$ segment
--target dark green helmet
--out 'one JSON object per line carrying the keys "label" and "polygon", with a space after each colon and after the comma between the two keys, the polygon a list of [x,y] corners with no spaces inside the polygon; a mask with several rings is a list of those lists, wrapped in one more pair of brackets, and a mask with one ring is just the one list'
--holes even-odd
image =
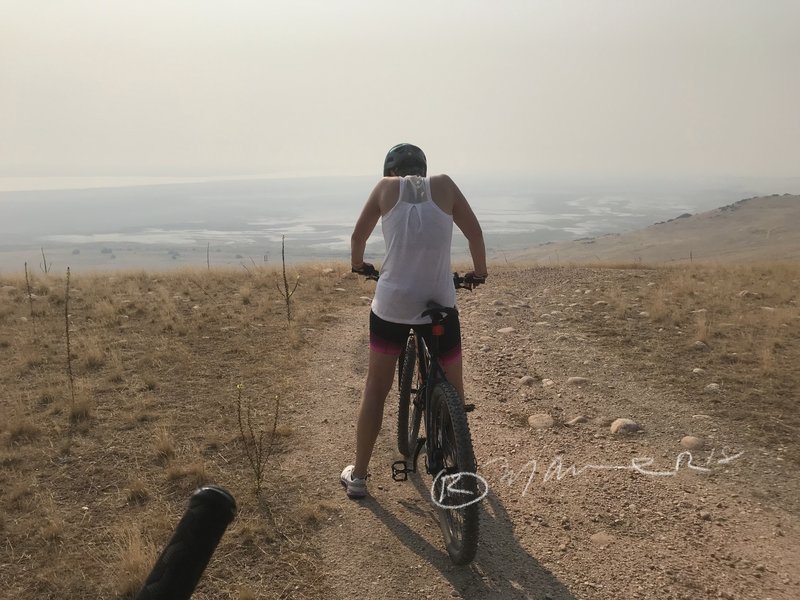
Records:
{"label": "dark green helmet", "polygon": [[395,146],[390,149],[386,156],[384,164],[384,176],[389,176],[393,170],[399,176],[413,175],[426,176],[427,170],[427,163],[426,156],[420,148],[411,144],[403,143]]}

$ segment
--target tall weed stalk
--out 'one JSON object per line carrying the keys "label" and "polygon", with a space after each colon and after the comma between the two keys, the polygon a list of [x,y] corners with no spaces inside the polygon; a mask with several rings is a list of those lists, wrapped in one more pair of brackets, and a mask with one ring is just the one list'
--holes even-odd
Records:
{"label": "tall weed stalk", "polygon": [[45,272],[43,273],[48,274],[51,269],[52,271],[52,263],[48,264],[43,247],[41,247],[41,251],[43,260],[41,264],[40,263],[40,268]]}
{"label": "tall weed stalk", "polygon": [[275,409],[270,431],[265,442],[265,436],[267,432],[254,422],[252,407],[249,401],[245,407],[242,396],[243,384],[237,384],[237,401],[236,399],[238,424],[246,457],[253,473],[254,491],[256,497],[260,496],[263,485],[263,481],[265,466],[272,452],[278,421],[280,404],[279,397],[275,395]]}
{"label": "tall weed stalk", "polygon": [[285,236],[282,236],[282,247],[281,249],[282,263],[283,283],[284,287],[282,290],[278,284],[278,290],[285,300],[287,313],[287,321],[291,322],[292,318],[291,313],[291,298],[298,286],[299,282],[299,274],[291,291],[290,291],[286,273],[285,252]]}
{"label": "tall weed stalk", "polygon": [[69,380],[71,403],[71,407],[74,411],[75,402],[74,379],[74,375],[72,367],[72,363],[70,339],[69,314],[70,282],[70,270],[68,266],[66,274],[65,304],[65,323],[66,345],[66,355],[67,369]]}
{"label": "tall weed stalk", "polygon": [[27,262],[24,263],[25,271],[25,276],[27,293],[29,301],[31,319],[33,330],[34,340],[36,336],[36,326],[31,287],[28,272],[27,266]]}

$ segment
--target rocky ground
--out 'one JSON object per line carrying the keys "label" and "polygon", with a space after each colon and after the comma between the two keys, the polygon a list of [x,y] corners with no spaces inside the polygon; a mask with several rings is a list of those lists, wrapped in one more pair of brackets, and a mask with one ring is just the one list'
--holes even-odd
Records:
{"label": "rocky ground", "polygon": [[[742,391],[720,382],[707,353],[693,348],[692,333],[663,328],[652,320],[641,302],[648,288],[659,285],[664,273],[652,271],[557,269],[506,270],[496,274],[476,293],[460,293],[468,400],[478,406],[469,419],[480,471],[491,487],[483,506],[480,545],[476,560],[468,567],[454,567],[446,555],[431,506],[426,475],[401,484],[391,481],[390,463],[399,458],[395,445],[396,397],[391,396],[371,467],[369,499],[348,501],[338,482],[338,471],[352,459],[355,417],[365,374],[369,285],[365,282],[363,304],[341,312],[316,344],[304,392],[310,400],[297,416],[306,424],[302,440],[281,465],[301,478],[304,497],[324,509],[316,539],[323,557],[319,573],[326,597],[425,598],[796,598],[800,593],[800,526],[797,515],[797,464],[779,438],[767,437],[751,420],[770,419],[754,406],[750,421],[733,418],[724,407]],[[621,289],[630,292],[622,301],[632,304],[619,309]]]}

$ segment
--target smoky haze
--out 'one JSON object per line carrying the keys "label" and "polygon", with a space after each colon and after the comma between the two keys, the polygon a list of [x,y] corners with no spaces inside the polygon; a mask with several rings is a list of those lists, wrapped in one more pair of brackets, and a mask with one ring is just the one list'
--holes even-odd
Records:
{"label": "smoky haze", "polygon": [[800,3],[789,1],[683,1],[535,2],[526,0],[392,3],[348,0],[281,2],[154,1],[76,0],[66,3],[3,2],[0,32],[0,175],[7,177],[100,176],[377,175],[386,148],[399,141],[411,141],[425,148],[434,171],[458,175],[515,173],[550,176],[795,176],[800,162],[800,35]]}

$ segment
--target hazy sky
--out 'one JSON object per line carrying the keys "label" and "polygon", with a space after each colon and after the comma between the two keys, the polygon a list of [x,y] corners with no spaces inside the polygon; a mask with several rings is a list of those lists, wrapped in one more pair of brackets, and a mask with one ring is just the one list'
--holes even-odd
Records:
{"label": "hazy sky", "polygon": [[431,0],[427,1],[335,0],[273,2],[264,0],[0,0],[0,176],[139,175],[199,176],[272,174],[379,174],[386,149],[398,141],[412,141],[425,149],[433,171],[486,173],[517,172],[546,175],[694,175],[797,176],[800,172],[800,4],[797,0],[633,1]]}

